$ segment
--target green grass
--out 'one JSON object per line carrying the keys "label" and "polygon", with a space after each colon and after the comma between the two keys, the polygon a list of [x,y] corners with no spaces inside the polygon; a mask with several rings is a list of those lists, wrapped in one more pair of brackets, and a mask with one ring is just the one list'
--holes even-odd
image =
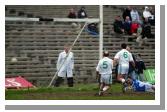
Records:
{"label": "green grass", "polygon": [[155,98],[154,94],[146,93],[127,93],[123,94],[121,90],[121,85],[119,84],[114,84],[112,85],[112,89],[108,90],[110,91],[108,92],[112,94],[107,94],[103,96],[94,96],[94,94],[98,92],[98,89],[97,84],[79,84],[72,87],[70,88],[65,85],[59,87],[49,88],[43,87],[30,89],[18,90],[6,90],[5,97],[6,95],[6,100],[154,100]]}

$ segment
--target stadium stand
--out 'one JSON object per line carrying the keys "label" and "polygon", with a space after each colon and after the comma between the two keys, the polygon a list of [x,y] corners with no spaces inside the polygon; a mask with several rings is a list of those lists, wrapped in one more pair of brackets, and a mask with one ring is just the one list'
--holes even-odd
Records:
{"label": "stadium stand", "polygon": [[[18,22],[10,21],[6,21],[5,24],[5,57],[6,55],[5,61],[6,77],[16,76],[20,76],[24,77],[35,85],[40,86],[48,85],[56,70],[56,63],[58,55],[63,49],[63,45],[68,42],[72,43],[75,39],[78,33],[78,29],[73,28],[70,23],[60,23],[49,21],[30,22],[16,21]],[[116,35],[113,31],[112,24],[116,15],[122,15],[122,8],[126,6],[113,6],[105,7],[104,5],[104,49],[109,50],[111,59],[120,48],[120,43],[125,42],[132,47],[132,52],[135,54],[140,53],[145,63],[148,68],[154,68],[155,64],[155,38],[148,38],[147,43],[141,47],[137,46],[135,41],[128,41],[129,39],[133,40],[134,36],[124,35]],[[97,64],[99,56],[99,40],[97,36],[90,35],[85,31],[83,31],[79,39],[73,49],[74,54],[75,58],[75,68],[74,75],[76,83],[82,83],[95,82],[95,68]],[[5,9],[5,17],[29,17],[52,18],[63,18],[67,17],[68,10],[72,7],[77,11],[81,6],[17,6],[7,5]],[[99,10],[98,6],[85,6],[88,16],[99,17]],[[140,13],[144,6],[136,6]],[[13,57],[17,58],[17,61],[10,61]],[[156,28],[152,27],[152,33],[154,34]]]}

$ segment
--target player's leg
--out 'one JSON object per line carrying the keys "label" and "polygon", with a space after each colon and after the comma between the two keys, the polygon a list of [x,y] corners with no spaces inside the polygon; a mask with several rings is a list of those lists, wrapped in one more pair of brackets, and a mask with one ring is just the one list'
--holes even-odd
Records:
{"label": "player's leg", "polygon": [[106,77],[105,81],[105,85],[103,89],[104,93],[105,92],[110,89],[112,82],[112,75],[106,75],[105,79]]}
{"label": "player's leg", "polygon": [[152,85],[152,88],[155,92],[155,85]]}
{"label": "player's leg", "polygon": [[101,75],[100,80],[100,86],[98,95],[101,96],[103,95],[103,89],[105,85],[104,82],[104,75]]}
{"label": "player's leg", "polygon": [[98,82],[98,88],[100,88],[101,84],[101,74],[98,74],[97,80]]}
{"label": "player's leg", "polygon": [[127,65],[122,65],[121,67],[121,71],[120,72],[122,75],[122,92],[125,93],[127,86],[126,81],[128,78],[129,66]]}
{"label": "player's leg", "polygon": [[103,82],[100,84],[99,95],[100,96],[104,95],[103,94],[103,89],[105,85]]}
{"label": "player's leg", "polygon": [[122,68],[121,73],[125,79],[126,81],[128,78],[129,66],[127,65],[123,65]]}
{"label": "player's leg", "polygon": [[112,83],[112,75],[104,75],[103,78],[103,86],[101,88],[101,93],[103,94],[110,89],[110,87]]}
{"label": "player's leg", "polygon": [[145,91],[150,92],[155,92],[155,86],[149,83],[144,83],[145,87]]}
{"label": "player's leg", "polygon": [[120,82],[124,83],[125,82],[125,78],[123,77],[122,70],[122,66],[120,64],[118,67],[118,71],[117,80]]}
{"label": "player's leg", "polygon": [[109,91],[110,85],[111,84],[105,84],[105,86],[103,88],[103,92],[106,92],[108,89]]}
{"label": "player's leg", "polygon": [[73,82],[74,84],[73,80],[73,77],[67,77],[67,82],[69,87],[73,87]]}
{"label": "player's leg", "polygon": [[118,74],[117,79],[117,80],[123,84],[125,81],[125,76],[124,78],[125,74]]}
{"label": "player's leg", "polygon": [[54,86],[59,87],[62,82],[64,81],[63,77],[60,77],[58,76],[54,85]]}

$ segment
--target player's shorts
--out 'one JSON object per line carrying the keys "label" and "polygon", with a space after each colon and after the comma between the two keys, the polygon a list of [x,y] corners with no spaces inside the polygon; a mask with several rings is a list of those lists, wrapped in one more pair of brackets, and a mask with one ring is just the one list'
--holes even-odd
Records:
{"label": "player's shorts", "polygon": [[101,75],[100,82],[103,83],[108,84],[112,84],[112,75],[110,74],[108,75]]}
{"label": "player's shorts", "polygon": [[128,74],[129,70],[129,66],[125,64],[124,65],[122,64],[123,65],[118,65],[118,74]]}

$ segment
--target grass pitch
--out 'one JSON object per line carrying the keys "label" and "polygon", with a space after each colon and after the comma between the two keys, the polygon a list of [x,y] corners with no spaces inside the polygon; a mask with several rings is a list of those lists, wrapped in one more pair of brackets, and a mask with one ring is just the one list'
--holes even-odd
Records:
{"label": "grass pitch", "polygon": [[33,89],[15,90],[6,90],[5,95],[5,99],[8,100],[154,100],[155,98],[155,97],[154,93],[140,92],[135,92],[122,93],[121,84],[116,83],[114,84],[113,84],[111,89],[107,92],[109,93],[104,94],[104,96],[95,96],[95,95],[98,91],[98,85],[96,84],[77,84],[73,86],[75,87],[68,87],[65,85],[63,85],[59,87],[47,88],[42,87]]}

